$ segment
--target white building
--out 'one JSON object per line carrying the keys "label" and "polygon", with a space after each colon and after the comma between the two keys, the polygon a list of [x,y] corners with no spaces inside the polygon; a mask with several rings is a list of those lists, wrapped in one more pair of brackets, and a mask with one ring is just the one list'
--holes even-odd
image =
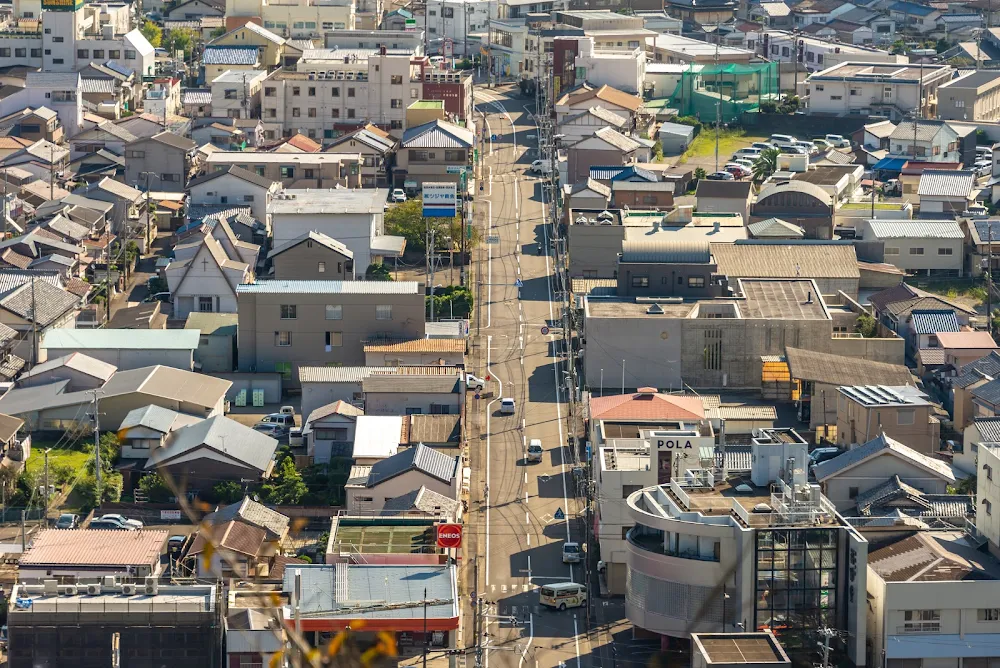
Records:
{"label": "white building", "polygon": [[193,312],[208,313],[236,313],[238,304],[236,290],[238,285],[249,282],[252,275],[252,267],[236,258],[230,258],[219,242],[212,236],[196,236],[190,242],[177,245],[174,249],[177,259],[166,268],[166,275],[174,307],[174,317],[185,319]]}
{"label": "white building", "polygon": [[288,2],[272,3],[267,0],[226,0],[226,18],[244,17],[257,19],[263,22],[263,27],[285,38],[317,38],[329,31],[335,30],[354,29],[356,25],[356,3],[352,0],[303,0],[299,2]]}
{"label": "white building", "polygon": [[427,0],[425,11],[425,27],[428,37],[428,48],[431,53],[442,53],[441,48],[447,39],[452,43],[454,55],[469,55],[478,52],[480,39],[470,40],[470,35],[485,32],[488,28],[489,19],[497,16],[497,0]]}
{"label": "white building", "polygon": [[821,71],[844,62],[907,63],[907,57],[902,55],[892,55],[887,51],[871,47],[848,44],[832,39],[826,39],[778,30],[769,30],[765,33],[747,32],[747,48],[772,61],[790,63],[796,62],[796,43],[802,43],[803,56],[799,66],[803,73],[810,74]]}
{"label": "white building", "polygon": [[378,256],[373,251],[373,241],[384,233],[384,205],[388,196],[388,189],[343,190],[339,189],[321,190],[285,190],[275,196],[269,208],[273,238],[273,246],[277,248],[312,231],[319,232],[339,241],[351,250],[357,266],[366,267]]}
{"label": "white building", "polygon": [[646,75],[646,54],[644,49],[640,47],[618,50],[607,49],[596,50],[592,36],[578,40],[579,51],[575,59],[576,77],[577,84],[585,81],[595,86],[608,85],[624,92],[641,94]]}
{"label": "white building", "polygon": [[227,70],[210,82],[210,89],[212,93],[212,112],[214,116],[221,117],[246,119],[259,117],[261,90],[263,82],[267,77],[267,73],[263,71]]}
{"label": "white building", "polygon": [[[1000,445],[985,443],[980,443],[978,447],[976,468],[977,484],[976,492],[978,503],[975,521],[976,528],[988,541],[990,552],[995,555],[1000,555]],[[998,509],[997,514],[992,513],[994,508]]]}
{"label": "white building", "polygon": [[191,205],[219,205],[250,206],[252,217],[268,226],[268,207],[273,197],[280,189],[280,184],[236,165],[227,165],[221,169],[207,173],[192,180],[188,186]]}
{"label": "white building", "polygon": [[897,119],[910,115],[918,106],[918,88],[922,104],[921,116],[925,118],[936,118],[937,88],[952,78],[953,70],[949,65],[933,64],[922,65],[851,62],[841,63],[810,75],[806,81],[807,113],[838,115],[861,115],[878,114]]}

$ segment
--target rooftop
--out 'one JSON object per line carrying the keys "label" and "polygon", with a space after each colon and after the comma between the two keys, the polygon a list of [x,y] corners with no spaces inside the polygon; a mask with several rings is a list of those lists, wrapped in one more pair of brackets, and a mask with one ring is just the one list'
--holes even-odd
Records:
{"label": "rooftop", "polygon": [[[790,660],[772,632],[762,632],[728,633],[702,633],[692,634],[693,650],[702,653],[708,665],[721,664],[731,665],[736,664],[752,664],[757,665],[771,663],[791,664]],[[778,3],[762,3],[763,6]]]}
{"label": "rooftop", "polygon": [[866,407],[926,406],[930,404],[925,394],[916,388],[908,385],[893,387],[882,385],[855,385],[838,387],[838,392],[859,404]]}
{"label": "rooftop", "polygon": [[762,241],[754,240],[728,244],[722,243],[712,244],[712,254],[718,265],[718,272],[732,278],[860,278],[854,246],[850,243],[830,242],[802,242]]}
{"label": "rooftop", "polygon": [[924,83],[949,75],[952,70],[950,66],[939,64],[924,64],[921,68],[914,64],[876,63],[849,62],[840,63],[810,76],[809,80],[850,80],[871,81],[916,82],[922,75]]}
{"label": "rooftop", "polygon": [[62,349],[82,350],[95,349],[168,350],[195,350],[199,344],[199,333],[192,330],[155,330],[115,329],[52,329],[42,335],[40,347],[44,349]]}
{"label": "rooftop", "polygon": [[590,397],[590,418],[597,420],[632,420],[636,419],[647,420],[699,420],[705,417],[704,405],[699,397],[660,393],[654,388],[640,388],[634,393],[596,397]]}
{"label": "rooftop", "polygon": [[373,295],[400,294],[418,294],[422,291],[419,283],[412,281],[331,281],[309,280],[265,280],[249,284],[242,284],[237,287],[237,293],[246,294],[369,294]]}
{"label": "rooftop", "polygon": [[358,415],[356,419],[356,423],[353,450],[353,459],[383,459],[394,455],[398,452],[402,436],[403,416],[393,415],[386,416]]}
{"label": "rooftop", "polygon": [[961,331],[959,332],[941,332],[937,334],[939,344],[942,348],[949,349],[962,349],[997,348],[997,345],[992,336],[987,331]]}
{"label": "rooftop", "polygon": [[[272,199],[267,213],[276,214],[355,214],[359,213],[382,214],[389,194],[388,189],[380,188],[348,189],[340,188],[329,188],[325,189],[286,189],[280,192]],[[289,154],[280,154],[293,157],[301,154]],[[317,154],[302,154],[310,156]]]}
{"label": "rooftop", "polygon": [[862,385],[875,384],[904,385],[912,382],[912,376],[909,370],[904,366],[866,360],[855,357],[843,356],[788,347],[786,351],[786,357],[792,378],[832,385]]}
{"label": "rooftop", "polygon": [[738,292],[745,297],[739,308],[745,317],[771,319],[817,320],[829,320],[830,316],[824,302],[814,281],[810,279],[738,279]]}
{"label": "rooftop", "polygon": [[904,444],[881,433],[870,441],[845,452],[832,459],[820,463],[813,468],[816,479],[821,482],[854,467],[871,458],[889,454],[905,460],[944,480],[953,483],[956,478],[951,466],[940,459],[920,453]]}
{"label": "rooftop", "polygon": [[[140,615],[152,613],[195,614],[215,611],[216,586],[209,584],[183,585],[159,585],[157,594],[147,595],[141,586],[135,594],[123,594],[120,585],[109,589],[102,589],[102,593],[97,595],[88,594],[86,587],[81,588],[76,595],[56,594],[45,594],[44,585],[17,584],[11,596],[9,612],[13,615],[40,613],[58,613],[63,616],[78,613],[108,613],[130,615]],[[28,598],[32,603],[27,609],[17,607],[16,600]],[[105,534],[131,534],[137,532],[100,531]],[[58,531],[65,534],[70,532]]]}
{"label": "rooftop", "polygon": [[398,520],[366,517],[361,520],[342,516],[336,523],[335,531],[331,531],[330,551],[336,554],[357,552],[363,554],[436,554],[438,550],[436,544],[436,534],[432,519],[422,520]]}
{"label": "rooftop", "polygon": [[19,565],[39,567],[55,566],[59,567],[76,566],[83,568],[97,566],[136,566],[157,563],[168,536],[168,532],[156,530],[124,531],[87,529],[65,530],[45,529],[33,539],[28,549],[20,558]]}
{"label": "rooftop", "polygon": [[934,531],[930,532],[918,532],[887,542],[871,544],[868,556],[868,566],[886,582],[929,582],[983,580],[1000,580],[1000,563],[988,553],[979,551],[964,531]]}

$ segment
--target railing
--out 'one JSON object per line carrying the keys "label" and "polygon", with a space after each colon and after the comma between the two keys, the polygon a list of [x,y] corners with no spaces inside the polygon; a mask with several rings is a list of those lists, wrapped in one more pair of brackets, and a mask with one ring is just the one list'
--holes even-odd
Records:
{"label": "railing", "polygon": [[936,634],[941,632],[941,626],[940,622],[913,622],[896,627],[896,634]]}
{"label": "railing", "polygon": [[837,339],[860,339],[864,338],[863,334],[856,332],[832,332],[832,338]]}
{"label": "railing", "polygon": [[671,480],[669,484],[670,490],[678,499],[682,503],[685,510],[690,510],[691,506],[691,501],[689,496],[681,487],[676,480]]}
{"label": "railing", "polygon": [[734,499],[732,502],[732,512],[747,526],[751,526],[751,519],[749,514],[745,508],[739,502]]}
{"label": "railing", "polygon": [[652,536],[643,536],[635,535],[636,529],[634,528],[626,532],[626,538],[629,543],[642,550],[666,556],[678,558],[718,563],[720,560],[716,555],[704,555],[696,550],[669,550],[665,548],[662,536],[658,537]]}

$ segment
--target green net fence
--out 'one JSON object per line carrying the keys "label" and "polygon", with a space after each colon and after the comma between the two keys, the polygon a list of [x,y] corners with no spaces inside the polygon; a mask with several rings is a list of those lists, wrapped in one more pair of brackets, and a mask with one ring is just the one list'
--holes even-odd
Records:
{"label": "green net fence", "polygon": [[768,101],[778,102],[780,98],[778,62],[748,64],[725,64],[713,65],[691,64],[682,72],[674,90],[669,98],[671,107],[676,108],[681,116],[695,116],[703,122],[710,123],[715,122],[717,106],[723,123],[732,123],[738,121],[743,113],[759,111],[761,103]]}

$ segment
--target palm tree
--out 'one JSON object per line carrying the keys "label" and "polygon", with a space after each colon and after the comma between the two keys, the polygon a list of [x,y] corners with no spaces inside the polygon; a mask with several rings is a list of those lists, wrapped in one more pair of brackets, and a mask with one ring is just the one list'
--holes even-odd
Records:
{"label": "palm tree", "polygon": [[754,163],[752,171],[754,182],[762,182],[777,170],[777,163],[780,152],[778,148],[771,148],[763,151]]}

